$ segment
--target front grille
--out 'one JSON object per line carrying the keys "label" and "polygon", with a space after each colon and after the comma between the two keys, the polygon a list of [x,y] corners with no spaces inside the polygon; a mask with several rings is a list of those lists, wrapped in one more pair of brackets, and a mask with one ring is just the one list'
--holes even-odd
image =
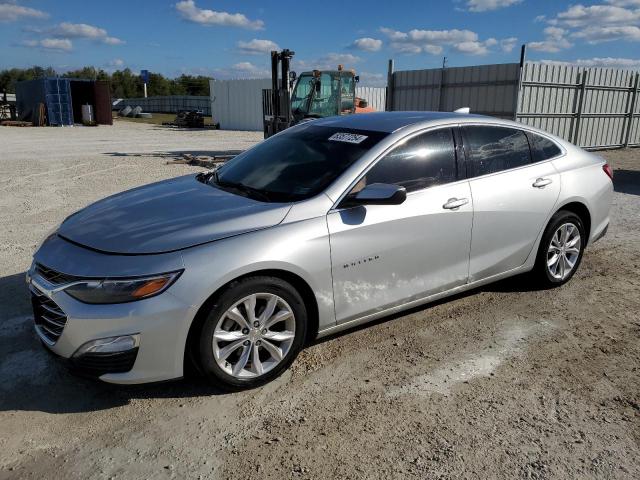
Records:
{"label": "front grille", "polygon": [[102,353],[86,353],[70,359],[70,366],[72,370],[79,374],[96,377],[109,373],[125,373],[132,369],[138,354],[138,347],[124,352]]}
{"label": "front grille", "polygon": [[78,280],[78,277],[62,273],[55,270],[49,268],[39,263],[35,264],[35,273],[36,273],[49,282],[55,285],[66,284]]}
{"label": "front grille", "polygon": [[31,288],[32,302],[35,324],[39,332],[50,344],[55,344],[62,333],[67,321],[67,316],[55,302],[35,288]]}

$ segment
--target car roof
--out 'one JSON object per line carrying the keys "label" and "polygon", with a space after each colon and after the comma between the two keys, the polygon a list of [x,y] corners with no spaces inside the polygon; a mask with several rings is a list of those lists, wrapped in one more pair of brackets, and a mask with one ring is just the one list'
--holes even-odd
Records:
{"label": "car roof", "polygon": [[417,124],[430,123],[447,123],[451,121],[458,122],[472,122],[485,121],[493,123],[503,123],[513,125],[513,122],[503,120],[493,117],[463,113],[447,112],[415,111],[396,111],[392,112],[376,112],[323,118],[314,121],[314,125],[336,127],[392,133],[404,127]]}

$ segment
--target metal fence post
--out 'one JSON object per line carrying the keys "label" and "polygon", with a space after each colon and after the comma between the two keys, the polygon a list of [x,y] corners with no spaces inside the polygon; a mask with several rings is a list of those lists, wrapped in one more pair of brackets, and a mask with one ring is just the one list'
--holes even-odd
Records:
{"label": "metal fence post", "polygon": [[523,74],[526,56],[526,44],[523,44],[521,47],[520,59],[518,73],[518,79],[515,93],[514,106],[514,121],[518,120],[519,101],[520,95],[522,88]]}
{"label": "metal fence post", "polygon": [[386,92],[386,111],[393,111],[393,97],[394,75],[394,62],[391,58],[388,63],[387,91]]}
{"label": "metal fence post", "polygon": [[576,113],[576,117],[575,128],[573,138],[573,143],[577,146],[580,136],[580,129],[583,112],[585,97],[586,90],[587,88],[588,70],[584,70],[582,74],[582,79],[579,92],[580,92],[580,99],[578,104],[578,108]]}
{"label": "metal fence post", "polygon": [[444,63],[443,61],[443,66],[440,70],[440,76],[438,89],[437,104],[437,111],[443,111],[443,100],[442,102],[443,97],[442,92],[443,92],[444,80],[445,68]]}
{"label": "metal fence post", "polygon": [[623,143],[625,148],[628,147],[630,140],[631,136],[631,132],[633,127],[635,112],[636,101],[638,94],[640,83],[640,73],[636,73],[635,78],[633,90],[631,94],[631,100],[629,108],[628,117],[628,123],[625,136],[624,143]]}

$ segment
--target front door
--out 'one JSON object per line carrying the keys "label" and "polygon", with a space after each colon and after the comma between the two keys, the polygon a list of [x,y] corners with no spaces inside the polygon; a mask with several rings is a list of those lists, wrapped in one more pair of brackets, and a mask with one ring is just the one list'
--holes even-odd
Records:
{"label": "front door", "polygon": [[327,218],[330,237],[334,295],[337,322],[341,323],[467,283],[473,209],[469,183],[458,175],[453,135],[449,128],[419,134],[405,140],[379,160],[355,186],[354,191],[372,183],[389,183],[405,186],[408,192],[406,201],[399,205],[371,205],[339,209],[329,213]]}

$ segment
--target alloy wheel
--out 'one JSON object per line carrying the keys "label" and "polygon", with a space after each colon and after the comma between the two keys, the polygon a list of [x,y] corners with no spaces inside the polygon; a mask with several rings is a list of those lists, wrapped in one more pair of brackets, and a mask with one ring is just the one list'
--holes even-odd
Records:
{"label": "alloy wheel", "polygon": [[228,374],[236,378],[250,378],[264,375],[275,367],[284,359],[291,348],[295,337],[295,317],[291,308],[284,299],[272,293],[256,293],[243,298],[230,307],[219,319],[214,330],[212,345],[214,357],[219,367]]}
{"label": "alloy wheel", "polygon": [[547,252],[547,268],[550,275],[557,280],[564,280],[572,273],[579,258],[581,250],[581,236],[578,227],[572,223],[565,223],[557,228],[552,237]]}

